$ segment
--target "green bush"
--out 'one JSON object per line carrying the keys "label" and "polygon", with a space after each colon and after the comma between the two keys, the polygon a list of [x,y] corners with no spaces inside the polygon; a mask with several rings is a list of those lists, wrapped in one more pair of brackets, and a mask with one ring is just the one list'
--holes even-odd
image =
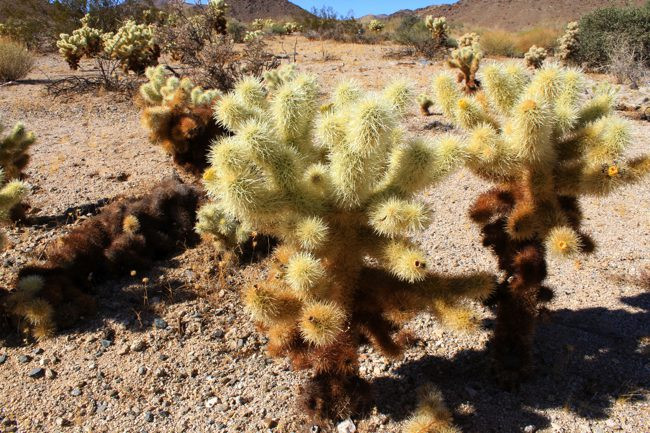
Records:
{"label": "green bush", "polygon": [[234,19],[229,19],[227,25],[227,32],[231,37],[235,43],[242,43],[245,35],[247,31],[247,27],[239,21]]}
{"label": "green bush", "polygon": [[22,78],[28,74],[34,65],[34,59],[31,53],[22,45],[7,39],[0,39],[0,82],[12,81]]}
{"label": "green bush", "polygon": [[579,23],[578,47],[575,60],[586,67],[597,69],[606,66],[609,60],[608,48],[613,40],[626,40],[633,46],[640,47],[637,59],[646,59],[646,63],[650,67],[650,2],[644,6],[619,8],[614,7],[598,9],[584,16]]}
{"label": "green bush", "polygon": [[399,44],[404,45],[413,49],[420,55],[430,58],[434,58],[438,45],[432,37],[430,30],[426,26],[425,22],[416,16],[408,16],[403,18],[393,35],[393,40]]}

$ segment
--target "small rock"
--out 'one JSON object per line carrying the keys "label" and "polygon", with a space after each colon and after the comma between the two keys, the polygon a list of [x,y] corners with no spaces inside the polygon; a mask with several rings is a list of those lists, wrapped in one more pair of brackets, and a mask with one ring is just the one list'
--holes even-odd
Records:
{"label": "small rock", "polygon": [[158,368],[155,373],[156,377],[158,377],[160,378],[168,376],[168,375],[167,371],[163,368]]}
{"label": "small rock", "polygon": [[599,426],[595,426],[592,428],[592,432],[595,433],[605,433],[605,431],[603,427]]}
{"label": "small rock", "polygon": [[32,352],[36,355],[39,355],[43,353],[45,351],[41,348],[37,348]]}
{"label": "small rock", "polygon": [[57,417],[55,421],[55,422],[58,427],[62,427],[67,426],[69,425],[69,421],[61,417]]}
{"label": "small rock", "polygon": [[265,424],[268,429],[273,429],[277,427],[278,425],[278,420],[269,418],[266,418],[265,420]]}
{"label": "small rock", "polygon": [[23,364],[29,362],[31,359],[32,358],[26,355],[20,355],[18,358],[19,363]]}
{"label": "small rock", "polygon": [[166,361],[168,358],[168,356],[164,354],[160,354],[159,357],[160,360],[162,361]]}
{"label": "small rock", "polygon": [[56,378],[57,374],[54,370],[50,369],[46,369],[45,372],[45,377],[48,379],[52,379]]}
{"label": "small rock", "polygon": [[124,346],[121,346],[118,352],[118,355],[125,355],[129,353],[130,349],[131,348],[127,345],[122,345]]}
{"label": "small rock", "polygon": [[8,358],[6,354],[2,354],[1,356],[0,354],[0,365],[4,363],[7,359]]}
{"label": "small rock", "polygon": [[43,368],[38,367],[31,370],[30,371],[28,374],[29,377],[34,378],[39,378],[43,377],[45,372]]}
{"label": "small rock", "polygon": [[212,339],[216,340],[221,339],[223,338],[225,334],[223,330],[219,329],[215,330],[217,331],[214,331],[211,337]]}
{"label": "small rock", "polygon": [[537,429],[536,426],[532,425],[529,425],[524,428],[524,433],[535,433]]}
{"label": "small rock", "polygon": [[99,341],[101,342],[100,343],[103,348],[107,348],[111,346],[112,342],[112,341],[104,339],[103,339]]}
{"label": "small rock", "polygon": [[146,343],[142,340],[138,340],[131,344],[130,349],[131,351],[138,352],[143,351],[146,347]]}
{"label": "small rock", "polygon": [[215,406],[215,405],[219,403],[219,398],[217,397],[212,397],[207,400],[206,400],[205,404],[206,408],[211,408]]}
{"label": "small rock", "polygon": [[81,391],[79,388],[75,388],[71,391],[71,395],[74,396],[80,396],[82,392]]}
{"label": "small rock", "polygon": [[147,370],[146,367],[142,366],[140,366],[137,371],[138,373],[138,374],[142,375],[146,374]]}
{"label": "small rock", "polygon": [[144,418],[146,422],[152,422],[154,421],[154,417],[152,413],[153,412],[147,411],[144,414]]}
{"label": "small rock", "polygon": [[154,318],[154,326],[159,329],[166,329],[168,325],[166,321],[160,318],[156,318],[155,320]]}
{"label": "small rock", "polygon": [[338,424],[337,427],[337,432],[340,433],[352,433],[356,432],[356,427],[352,420],[348,418],[344,421]]}

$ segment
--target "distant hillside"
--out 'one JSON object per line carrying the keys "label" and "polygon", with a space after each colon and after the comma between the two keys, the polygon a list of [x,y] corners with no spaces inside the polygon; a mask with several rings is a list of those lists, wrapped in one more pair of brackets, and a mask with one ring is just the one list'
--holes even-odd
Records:
{"label": "distant hillside", "polygon": [[425,7],[414,11],[404,10],[395,13],[390,17],[396,17],[414,14],[421,16],[429,15],[444,16],[452,22],[472,27],[500,28],[508,30],[518,30],[538,25],[562,25],[570,21],[578,19],[583,15],[595,9],[610,6],[643,5],[647,0],[461,0],[453,4]]}
{"label": "distant hillside", "polygon": [[299,19],[311,15],[309,12],[294,4],[286,0],[228,0],[231,7],[230,15],[239,20],[247,22],[257,18],[268,18],[279,19],[292,18]]}

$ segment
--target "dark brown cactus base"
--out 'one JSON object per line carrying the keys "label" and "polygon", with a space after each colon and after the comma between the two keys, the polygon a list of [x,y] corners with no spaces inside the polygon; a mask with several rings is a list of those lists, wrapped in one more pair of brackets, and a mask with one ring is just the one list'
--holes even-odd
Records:
{"label": "dark brown cactus base", "polygon": [[371,399],[371,389],[369,383],[357,375],[348,375],[324,373],[320,373],[309,379],[308,383],[301,388],[301,406],[308,414],[312,422],[319,423],[335,420],[343,420],[354,415],[361,414],[368,410]]}

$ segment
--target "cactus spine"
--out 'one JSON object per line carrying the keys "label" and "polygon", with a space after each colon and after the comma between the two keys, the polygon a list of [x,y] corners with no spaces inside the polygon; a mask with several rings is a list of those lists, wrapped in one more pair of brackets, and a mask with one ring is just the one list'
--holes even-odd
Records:
{"label": "cactus spine", "polygon": [[466,165],[477,175],[496,186],[478,197],[470,210],[470,218],[482,227],[483,244],[491,248],[498,258],[500,269],[506,273],[492,300],[498,304],[494,343],[495,359],[504,384],[514,384],[526,374],[531,360],[531,343],[538,306],[552,297],[552,290],[543,285],[547,272],[546,253],[569,257],[580,252],[590,253],[595,245],[581,230],[582,216],[579,205],[579,197],[585,195],[606,195],[621,185],[638,181],[650,170],[650,160],[645,156],[625,160],[623,153],[630,140],[627,124],[613,114],[614,95],[606,89],[600,89],[591,99],[585,99],[583,93],[585,78],[580,72],[552,65],[541,68],[531,80],[520,66],[489,65],[483,75],[485,97],[480,101],[472,101],[453,91],[445,77],[436,79],[437,94],[445,99],[442,110],[469,135],[466,151],[469,156]]}
{"label": "cactus spine", "polygon": [[[282,241],[269,263],[269,277],[244,290],[245,308],[269,335],[269,352],[275,356],[288,356],[296,368],[310,368],[313,376],[302,392],[305,408],[316,418],[335,418],[355,411],[364,400],[364,383],[358,375],[358,346],[367,339],[387,356],[397,357],[403,349],[397,332],[401,323],[424,309],[452,322],[467,314],[459,298],[485,296],[492,288],[492,277],[485,274],[471,274],[448,278],[428,269],[426,256],[406,235],[418,232],[428,225],[429,207],[415,199],[415,194],[443,177],[460,162],[459,141],[445,135],[435,142],[408,138],[398,125],[411,99],[408,85],[396,82],[379,94],[367,94],[354,82],[341,83],[330,102],[319,109],[319,86],[313,76],[300,74],[278,87],[268,99],[260,85],[254,86],[250,80],[242,82],[216,106],[218,120],[236,134],[215,144],[205,182],[209,195],[215,199],[211,206],[215,226],[211,228],[206,220],[201,229],[218,234],[239,224]],[[378,265],[369,267],[365,258],[373,258]]]}
{"label": "cactus spine", "polygon": [[225,130],[218,125],[213,118],[213,104],[222,96],[218,90],[204,90],[200,87],[196,86],[187,78],[180,79],[167,76],[164,66],[149,67],[145,73],[149,81],[141,86],[140,95],[145,105],[142,115],[143,124],[150,132],[150,141],[161,143],[164,149],[173,156],[176,163],[195,173],[199,173],[207,167],[208,150],[212,140],[225,133]]}

